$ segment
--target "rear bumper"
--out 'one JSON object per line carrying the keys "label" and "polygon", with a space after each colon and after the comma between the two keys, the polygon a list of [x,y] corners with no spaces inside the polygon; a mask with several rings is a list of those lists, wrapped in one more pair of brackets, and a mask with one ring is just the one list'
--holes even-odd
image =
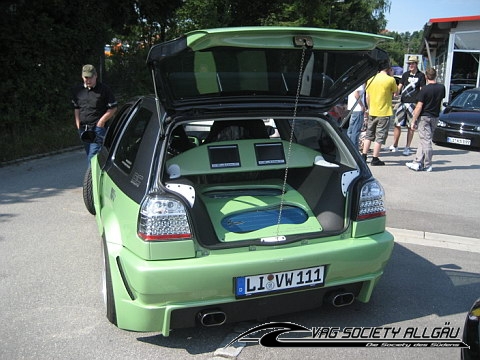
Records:
{"label": "rear bumper", "polygon": [[[213,251],[207,256],[190,259],[167,261],[144,261],[126,250],[112,246],[109,252],[117,315],[118,326],[127,330],[160,332],[167,337],[171,329],[194,326],[198,324],[198,313],[214,310],[225,314],[225,322],[235,322],[261,318],[311,309],[321,306],[326,296],[333,291],[342,291],[352,293],[358,301],[369,302],[374,287],[380,278],[393,249],[393,237],[388,231],[368,237],[298,244],[287,248],[243,249]],[[325,285],[323,287],[271,294],[259,297],[236,299],[234,295],[234,278],[240,276],[271,273],[310,267],[318,265],[326,265]]]}

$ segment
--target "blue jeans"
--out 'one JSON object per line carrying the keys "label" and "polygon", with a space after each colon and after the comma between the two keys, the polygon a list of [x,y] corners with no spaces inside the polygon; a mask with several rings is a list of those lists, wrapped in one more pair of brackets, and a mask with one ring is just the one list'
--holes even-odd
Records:
{"label": "blue jeans", "polygon": [[[90,166],[91,158],[98,153],[103,143],[106,131],[106,128],[102,127],[99,127],[95,126],[94,130],[96,134],[96,137],[94,141],[90,143],[91,142],[83,142],[84,146],[87,156],[87,162],[88,166]],[[83,129],[79,131],[80,136]]]}
{"label": "blue jeans", "polygon": [[361,131],[362,126],[364,119],[364,112],[360,111],[353,111],[350,118],[349,125],[347,132],[347,135],[350,139],[356,148],[358,148],[359,144],[359,138]]}

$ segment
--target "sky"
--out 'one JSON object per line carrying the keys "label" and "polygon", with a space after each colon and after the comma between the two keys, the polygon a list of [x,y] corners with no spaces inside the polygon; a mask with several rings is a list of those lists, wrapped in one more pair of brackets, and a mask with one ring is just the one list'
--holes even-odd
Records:
{"label": "sky", "polygon": [[439,18],[480,15],[480,0],[391,0],[391,6],[390,13],[386,13],[387,24],[386,28],[390,31],[401,33],[418,31],[423,30],[425,24],[432,18]]}

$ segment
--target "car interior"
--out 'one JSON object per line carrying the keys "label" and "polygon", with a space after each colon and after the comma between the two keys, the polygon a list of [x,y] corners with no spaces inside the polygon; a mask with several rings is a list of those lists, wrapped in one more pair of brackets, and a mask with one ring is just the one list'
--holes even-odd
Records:
{"label": "car interior", "polygon": [[[344,219],[347,199],[345,188],[359,172],[342,161],[342,153],[334,140],[321,125],[315,129],[299,120],[296,133],[290,144],[291,120],[279,120],[275,122],[277,129],[269,129],[263,120],[236,120],[214,121],[206,126],[202,136],[197,132],[188,132],[196,126],[189,124],[179,125],[174,129],[170,149],[175,145],[176,150],[170,150],[170,157],[167,162],[164,183],[169,184],[187,184],[195,189],[195,200],[192,207],[193,214],[192,219],[201,230],[197,232],[201,243],[212,246],[218,243],[266,239],[277,236],[293,236],[308,233],[318,237],[319,233],[330,234],[342,231],[346,225]],[[275,133],[276,137],[269,135]]]}

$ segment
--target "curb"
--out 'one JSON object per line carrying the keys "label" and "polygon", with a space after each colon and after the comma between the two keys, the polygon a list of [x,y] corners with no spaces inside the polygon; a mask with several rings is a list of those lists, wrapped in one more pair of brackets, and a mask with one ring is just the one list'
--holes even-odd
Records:
{"label": "curb", "polygon": [[387,227],[387,231],[393,234],[396,242],[401,243],[413,244],[425,246],[437,247],[461,251],[480,253],[480,239],[465,237],[442,234],[421,231],[392,228]]}

